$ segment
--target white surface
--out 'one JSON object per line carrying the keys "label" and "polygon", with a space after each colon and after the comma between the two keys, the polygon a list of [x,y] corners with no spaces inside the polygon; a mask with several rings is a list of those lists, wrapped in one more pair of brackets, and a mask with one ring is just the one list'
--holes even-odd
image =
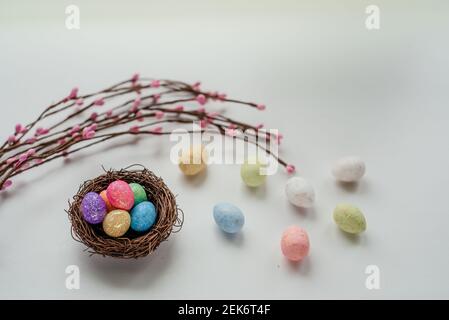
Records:
{"label": "white surface", "polygon": [[[113,3],[109,1],[26,1],[0,1],[0,87],[1,99],[0,136],[7,137],[17,121],[29,122],[41,109],[76,85],[84,91],[93,91],[126,78],[136,71],[148,76],[178,79],[192,82],[201,79],[205,87],[224,91],[233,97],[264,102],[268,107],[266,113],[235,109],[228,114],[281,129],[286,138],[282,146],[283,157],[296,165],[300,174],[313,183],[317,196],[315,208],[306,211],[298,210],[289,204],[284,193],[286,175],[282,173],[270,178],[266,187],[253,193],[243,186],[236,166],[212,166],[201,180],[187,181],[168,160],[169,144],[159,138],[113,148],[106,146],[80,154],[68,164],[57,162],[16,179],[14,189],[0,197],[0,298],[280,298],[295,299],[320,298],[449,298],[449,225],[448,70],[449,62],[447,1],[375,1],[381,8],[381,30],[369,32],[364,25],[366,1],[308,1],[266,1],[242,3],[238,1],[165,1]],[[177,201],[186,213],[183,230],[169,238],[152,257],[136,261],[121,261],[87,256],[82,246],[71,239],[65,208],[81,182],[100,173],[100,166],[119,168],[141,162],[158,173],[178,196]],[[282,231],[293,223],[308,229],[311,242],[311,256],[297,267],[282,258],[279,244]],[[341,201],[353,202],[365,212],[368,230],[360,239],[348,238],[332,222],[332,209]],[[246,222],[242,235],[231,240],[219,232],[213,221],[212,208],[217,201],[229,201],[239,206],[246,214]],[[367,174],[357,188],[344,188],[335,182],[330,172],[334,160],[349,154],[359,154],[367,163]],[[67,31],[64,26],[64,7],[71,2],[81,7],[81,31]],[[65,267],[74,264],[81,268],[81,290],[65,289]],[[381,290],[365,289],[365,267],[372,264],[379,266],[381,273]]]}

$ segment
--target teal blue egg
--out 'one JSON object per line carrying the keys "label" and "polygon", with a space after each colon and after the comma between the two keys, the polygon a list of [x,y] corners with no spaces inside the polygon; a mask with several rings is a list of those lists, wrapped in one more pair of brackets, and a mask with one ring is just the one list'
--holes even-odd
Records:
{"label": "teal blue egg", "polygon": [[242,212],[239,208],[232,204],[222,202],[224,203],[219,203],[214,206],[213,211],[214,220],[220,228],[222,230],[227,233],[235,233],[239,232],[242,228],[245,222],[245,218]]}
{"label": "teal blue egg", "polygon": [[150,229],[154,224],[157,218],[157,211],[153,203],[148,201],[145,201],[138,204],[132,209],[131,214],[131,229],[138,232],[144,232]]}

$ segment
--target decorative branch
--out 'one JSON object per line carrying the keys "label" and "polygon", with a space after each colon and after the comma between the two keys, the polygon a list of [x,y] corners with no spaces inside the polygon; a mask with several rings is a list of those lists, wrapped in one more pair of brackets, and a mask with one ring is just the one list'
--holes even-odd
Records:
{"label": "decorative branch", "polygon": [[[273,157],[291,173],[295,171],[294,166],[288,164],[258,142],[262,138],[269,143],[273,142],[280,143],[282,135],[276,135],[260,129],[264,126],[244,123],[225,116],[219,113],[206,111],[205,106],[210,100],[242,105],[264,111],[264,105],[227,98],[224,93],[203,91],[198,82],[192,85],[178,81],[141,78],[136,73],[132,78],[121,82],[98,92],[82,95],[78,95],[78,88],[73,88],[67,96],[46,108],[36,119],[27,125],[17,124],[13,133],[0,147],[0,191],[12,185],[11,178],[56,159],[66,157],[76,152],[124,135],[169,135],[171,131],[163,131],[162,125],[172,123],[183,125],[199,121],[202,132],[225,135],[252,143]],[[243,137],[236,135],[238,129],[245,133]],[[52,124],[44,127],[43,123],[52,120]],[[184,107],[185,102],[193,106]],[[253,133],[246,133],[249,128]],[[120,102],[113,102],[120,98]]]}

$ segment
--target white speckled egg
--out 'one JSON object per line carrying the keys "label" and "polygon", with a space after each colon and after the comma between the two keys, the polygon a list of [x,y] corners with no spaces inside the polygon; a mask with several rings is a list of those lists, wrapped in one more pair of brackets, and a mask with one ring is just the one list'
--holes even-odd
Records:
{"label": "white speckled egg", "polygon": [[290,202],[294,205],[300,207],[308,208],[312,206],[314,202],[315,198],[315,193],[313,188],[309,182],[303,178],[299,177],[293,177],[288,180],[285,188],[287,197]]}
{"label": "white speckled egg", "polygon": [[357,182],[362,178],[365,173],[366,168],[364,162],[359,157],[353,156],[348,156],[350,157],[345,157],[338,160],[334,165],[332,169],[333,174],[338,181],[347,182]]}

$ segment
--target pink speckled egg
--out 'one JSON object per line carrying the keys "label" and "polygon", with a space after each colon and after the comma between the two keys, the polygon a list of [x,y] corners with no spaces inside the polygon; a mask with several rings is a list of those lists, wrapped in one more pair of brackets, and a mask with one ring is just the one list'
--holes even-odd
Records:
{"label": "pink speckled egg", "polygon": [[292,261],[297,261],[301,260],[308,255],[310,246],[309,239],[307,232],[303,229],[297,226],[289,226],[283,233],[281,241],[281,249],[284,256],[288,259]]}
{"label": "pink speckled egg", "polygon": [[110,203],[114,208],[123,210],[128,211],[133,207],[134,203],[134,194],[129,184],[122,180],[118,180],[111,183],[108,187],[106,191],[107,198],[108,198]]}

